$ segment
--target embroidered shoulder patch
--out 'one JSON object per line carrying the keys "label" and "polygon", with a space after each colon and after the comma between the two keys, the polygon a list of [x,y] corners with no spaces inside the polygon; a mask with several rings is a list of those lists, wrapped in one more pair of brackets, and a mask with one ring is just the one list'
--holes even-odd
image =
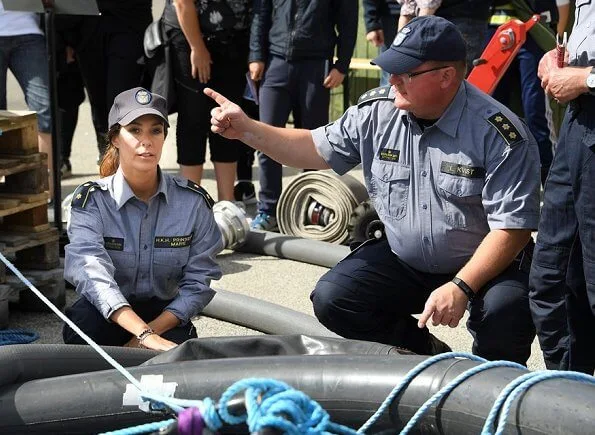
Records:
{"label": "embroidered shoulder patch", "polygon": [[488,122],[495,127],[498,132],[504,139],[508,146],[511,146],[524,139],[520,133],[514,125],[505,115],[499,112],[488,118]]}
{"label": "embroidered shoulder patch", "polygon": [[75,191],[73,195],[72,200],[71,206],[75,208],[85,208],[88,199],[90,194],[96,190],[100,190],[100,186],[97,183],[89,181],[79,186]]}
{"label": "embroidered shoulder patch", "polygon": [[360,106],[366,103],[378,100],[393,100],[394,98],[389,96],[391,86],[385,86],[381,87],[378,87],[374,89],[367,91],[360,96],[356,105]]}
{"label": "embroidered shoulder patch", "polygon": [[208,192],[206,190],[196,183],[190,180],[189,179],[187,184],[182,186],[199,194],[204,198],[209,208],[212,209],[213,206],[215,202]]}

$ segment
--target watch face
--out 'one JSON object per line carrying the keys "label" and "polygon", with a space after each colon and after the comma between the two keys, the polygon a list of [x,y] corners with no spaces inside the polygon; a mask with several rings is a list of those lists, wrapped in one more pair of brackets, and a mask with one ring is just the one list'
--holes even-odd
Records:
{"label": "watch face", "polygon": [[586,82],[591,91],[595,90],[595,73],[593,72],[591,72],[587,78],[587,80]]}

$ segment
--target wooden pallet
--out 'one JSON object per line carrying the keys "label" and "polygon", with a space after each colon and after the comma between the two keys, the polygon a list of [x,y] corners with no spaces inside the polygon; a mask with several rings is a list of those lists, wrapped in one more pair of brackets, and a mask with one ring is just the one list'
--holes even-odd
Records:
{"label": "wooden pallet", "polygon": [[22,155],[32,154],[38,152],[38,141],[37,118],[35,112],[25,111],[8,111],[0,110],[0,149],[3,154]]}

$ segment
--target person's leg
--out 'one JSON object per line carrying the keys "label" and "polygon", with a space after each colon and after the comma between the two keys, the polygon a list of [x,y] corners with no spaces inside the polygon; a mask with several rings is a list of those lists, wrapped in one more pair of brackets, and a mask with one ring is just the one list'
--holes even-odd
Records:
{"label": "person's leg", "polygon": [[38,142],[40,151],[48,154],[49,191],[51,196],[53,192],[53,178],[52,163],[53,157],[51,131],[51,110],[49,90],[48,65],[45,42],[45,38],[40,35],[23,35],[14,37],[14,43],[9,62],[9,67],[22,88],[25,98],[28,107],[37,113],[38,129]]}
{"label": "person's leg", "polygon": [[426,301],[432,290],[448,280],[447,276],[423,274],[412,269],[399,260],[391,250],[388,242],[384,240],[367,241],[320,278],[310,297],[312,301],[315,314],[319,321],[330,330],[346,338],[372,341],[406,348],[420,354],[433,354],[432,339],[427,328],[420,329],[411,314],[422,312]]}
{"label": "person's leg", "polygon": [[541,178],[543,186],[553,158],[553,147],[550,138],[550,133],[546,117],[545,98],[545,93],[541,85],[541,80],[538,78],[537,73],[539,62],[544,53],[531,36],[528,36],[526,41],[517,54],[519,68],[521,89],[521,97],[525,121],[536,140],[539,148],[540,161],[541,165]]}
{"label": "person's leg", "polygon": [[474,339],[473,348],[473,353],[489,360],[505,360],[526,364],[531,352],[531,345],[535,335],[535,327],[532,322],[528,296],[528,275],[530,264],[529,253],[525,253],[522,261],[516,260],[500,275],[486,284],[480,291],[478,295],[470,305],[470,312],[467,327]]}
{"label": "person's leg", "polygon": [[327,124],[329,119],[330,90],[323,85],[327,60],[319,59],[301,61],[296,63],[294,73],[297,79],[295,83],[296,89],[297,100],[300,116],[300,128],[313,129]]}
{"label": "person's leg", "polygon": [[190,48],[183,33],[179,30],[173,30],[168,33],[171,46],[172,73],[175,84],[175,89],[178,114],[176,132],[177,162],[180,166],[181,175],[199,184],[202,178],[203,166],[205,159],[207,135],[210,128],[210,122],[209,111],[212,104],[202,92],[204,85],[192,77],[190,61]]}
{"label": "person's leg", "polygon": [[[97,344],[105,346],[122,346],[128,342],[131,338],[131,334],[115,323],[107,321],[94,305],[85,298],[81,296],[75,301],[71,307],[65,310],[66,316]],[[65,324],[63,328],[63,339],[65,344],[87,344],[75,331]]]}
{"label": "person's leg", "polygon": [[11,47],[12,46],[10,37],[0,37],[0,110],[7,110],[7,75],[8,65]]}
{"label": "person's leg", "polygon": [[[283,59],[273,56],[268,65],[260,89],[260,106],[259,115],[262,122],[273,126],[284,127],[288,119],[291,108],[291,95],[289,89],[289,64]],[[282,165],[278,163],[263,153],[258,153],[260,189],[258,196],[258,210],[270,216],[276,216],[276,205],[282,189]]]}

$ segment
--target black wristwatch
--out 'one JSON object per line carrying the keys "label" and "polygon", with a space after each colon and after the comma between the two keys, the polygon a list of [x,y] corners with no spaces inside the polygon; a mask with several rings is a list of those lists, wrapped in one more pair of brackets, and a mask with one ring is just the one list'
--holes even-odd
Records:
{"label": "black wristwatch", "polygon": [[589,90],[589,94],[594,95],[595,97],[595,67],[592,67],[589,75],[586,80],[586,84]]}
{"label": "black wristwatch", "polygon": [[458,286],[465,294],[468,298],[469,301],[472,301],[475,297],[475,292],[461,279],[455,276],[452,280],[451,282],[452,282]]}

